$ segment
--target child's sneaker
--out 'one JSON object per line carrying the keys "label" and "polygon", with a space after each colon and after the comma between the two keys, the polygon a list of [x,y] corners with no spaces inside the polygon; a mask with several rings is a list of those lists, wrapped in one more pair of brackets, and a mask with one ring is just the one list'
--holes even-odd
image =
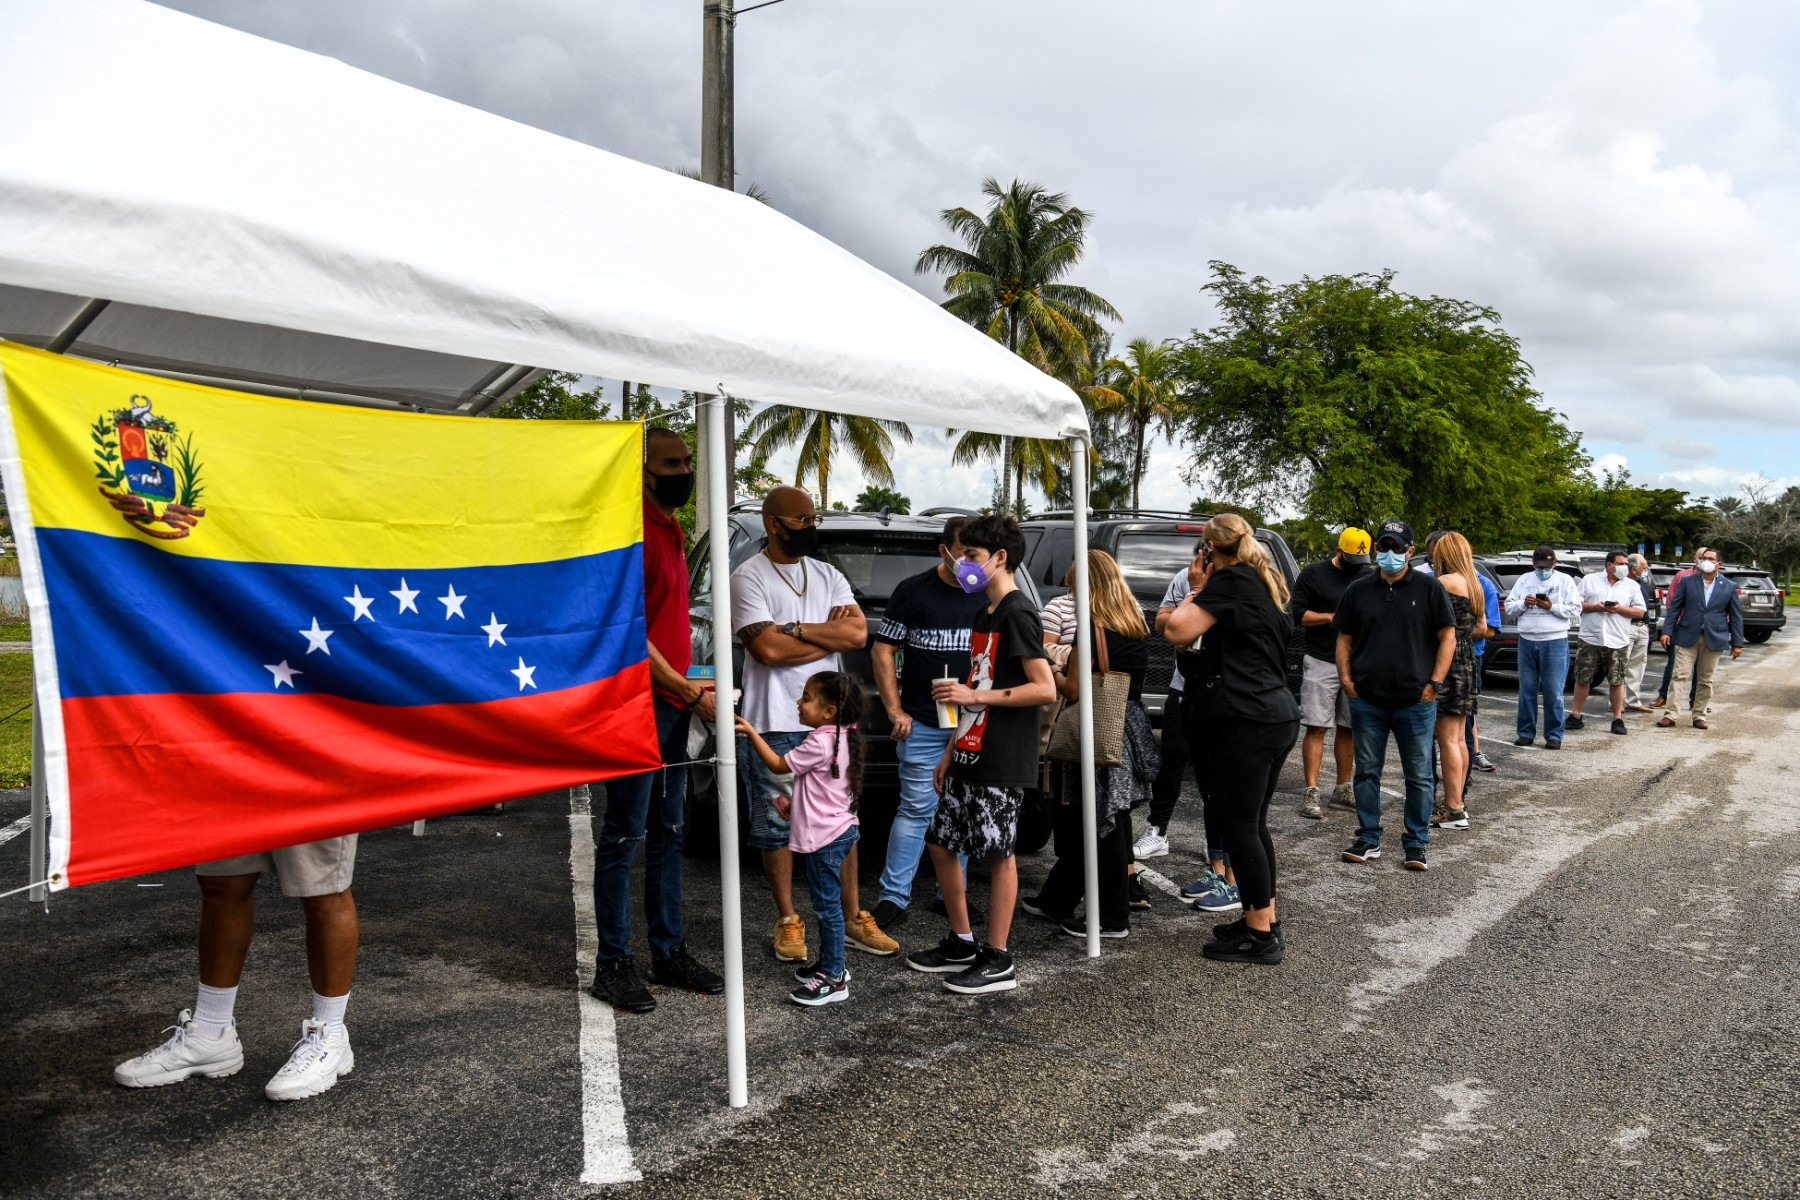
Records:
{"label": "child's sneaker", "polygon": [[936,946],[929,949],[912,952],[905,957],[908,966],[920,972],[948,974],[960,972],[974,964],[978,956],[978,945],[974,941],[963,939],[951,932]]}
{"label": "child's sneaker", "polygon": [[229,1076],[241,1070],[244,1064],[243,1050],[234,1023],[226,1027],[222,1035],[216,1038],[203,1037],[192,1031],[192,1011],[184,1009],[179,1013],[177,1025],[163,1031],[173,1034],[165,1043],[116,1067],[114,1073],[115,1082],[123,1086],[141,1088],[162,1086],[180,1082],[198,1073],[214,1079]]}
{"label": "child's sneaker", "polygon": [[[797,968],[794,973],[795,982],[805,984],[815,976],[823,973],[821,963],[817,961]],[[842,973],[842,979],[846,984],[851,980],[852,976],[847,964]]]}
{"label": "child's sneaker", "polygon": [[942,984],[948,991],[965,995],[978,995],[1016,989],[1017,983],[1010,952],[988,946],[982,946],[973,964],[966,969],[945,979]]}
{"label": "child's sneaker", "polygon": [[795,1004],[806,1007],[816,1007],[848,1000],[849,971],[833,976],[817,971],[797,989],[789,994],[789,999]]}

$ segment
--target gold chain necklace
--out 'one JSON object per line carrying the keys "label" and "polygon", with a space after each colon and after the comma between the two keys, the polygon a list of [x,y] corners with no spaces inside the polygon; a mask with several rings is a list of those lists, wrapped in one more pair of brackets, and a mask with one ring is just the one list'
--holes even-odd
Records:
{"label": "gold chain necklace", "polygon": [[769,562],[776,575],[796,597],[804,598],[809,586],[809,575],[806,557],[801,557],[800,562],[802,569],[802,585],[797,589],[773,559],[769,558],[765,548],[764,555]]}

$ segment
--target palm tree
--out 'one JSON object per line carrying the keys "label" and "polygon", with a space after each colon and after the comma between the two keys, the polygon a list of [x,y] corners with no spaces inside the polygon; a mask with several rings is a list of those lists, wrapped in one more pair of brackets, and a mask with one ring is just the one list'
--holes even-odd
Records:
{"label": "palm tree", "polygon": [[909,443],[913,440],[909,425],[899,421],[826,412],[773,403],[756,414],[745,433],[755,460],[764,461],[773,453],[798,444],[800,450],[793,484],[800,487],[808,474],[818,478],[819,509],[829,508],[829,481],[834,453],[847,453],[870,482],[889,488],[895,483],[890,461],[894,448],[892,434]]}
{"label": "palm tree", "polygon": [[[1060,281],[1075,267],[1084,251],[1089,213],[1069,205],[1066,194],[1047,192],[1041,184],[1015,178],[1005,189],[992,177],[983,180],[981,191],[991,202],[984,217],[962,206],[941,211],[940,218],[964,245],[933,245],[921,253],[914,267],[919,274],[944,272],[945,310],[986,332],[1047,373],[1058,375],[1088,363],[1087,340],[1100,331],[1098,318],[1121,319],[1111,304],[1086,288]],[[1001,495],[1011,495],[1015,456],[1010,435],[999,436]]]}
{"label": "palm tree", "polygon": [[1026,483],[1035,484],[1047,497],[1057,488],[1071,461],[1067,442],[1058,438],[1018,438],[978,431],[962,431],[952,445],[952,463],[959,466],[975,466],[994,458],[1003,450],[1003,442],[1009,443],[1011,469],[1007,474],[1009,490],[1005,495],[1012,512],[1024,512],[1023,490]]}
{"label": "palm tree", "polygon": [[1180,386],[1178,347],[1173,341],[1154,342],[1142,337],[1129,341],[1124,359],[1107,360],[1105,367],[1110,374],[1107,387],[1095,389],[1090,401],[1098,411],[1119,416],[1127,425],[1132,440],[1131,507],[1138,508],[1140,486],[1147,469],[1146,432],[1154,424],[1166,435],[1173,432]]}

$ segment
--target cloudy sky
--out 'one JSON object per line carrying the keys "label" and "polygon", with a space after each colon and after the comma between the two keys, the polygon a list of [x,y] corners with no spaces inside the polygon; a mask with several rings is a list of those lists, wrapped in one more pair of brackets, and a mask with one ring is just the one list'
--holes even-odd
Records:
{"label": "cloudy sky", "polygon": [[[1094,212],[1092,252],[1077,278],[1111,300],[1126,319],[1116,338],[1180,336],[1213,320],[1201,287],[1210,258],[1283,282],[1305,274],[1396,269],[1400,288],[1490,304],[1522,342],[1548,404],[1566,414],[1600,465],[1627,466],[1635,479],[1720,496],[1756,479],[1800,483],[1800,9],[1788,0],[1448,3],[1438,0],[1086,0],[789,0],[741,18],[737,42],[737,170],[769,191],[779,209],[935,297],[937,284],[910,271],[919,249],[944,237],[935,214],[947,205],[976,205],[983,176],[1036,178]],[[173,6],[658,166],[698,164],[701,0],[168,0]],[[936,431],[920,431],[919,449],[901,452],[900,485],[919,504],[981,502],[991,477],[947,468]],[[1162,445],[1153,458],[1144,502],[1186,508],[1180,450]]]}

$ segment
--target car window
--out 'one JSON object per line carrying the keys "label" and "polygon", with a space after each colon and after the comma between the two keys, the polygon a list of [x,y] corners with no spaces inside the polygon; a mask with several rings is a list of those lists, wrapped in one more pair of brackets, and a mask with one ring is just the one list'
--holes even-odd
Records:
{"label": "car window", "polygon": [[1061,526],[1051,528],[1047,541],[1048,547],[1042,574],[1034,573],[1039,582],[1057,586],[1061,586],[1073,559],[1074,536],[1072,527]]}
{"label": "car window", "polygon": [[1733,573],[1729,576],[1742,589],[1748,591],[1775,591],[1776,587],[1771,577],[1765,574],[1739,573]]}
{"label": "car window", "polygon": [[1197,538],[1193,533],[1127,532],[1121,534],[1114,556],[1128,585],[1139,600],[1151,605],[1159,604],[1176,572],[1187,567],[1192,559]]}
{"label": "car window", "polygon": [[874,531],[847,531],[840,537],[823,538],[818,554],[844,574],[860,603],[884,606],[894,589],[903,579],[934,567],[938,561],[936,536],[910,536]]}

